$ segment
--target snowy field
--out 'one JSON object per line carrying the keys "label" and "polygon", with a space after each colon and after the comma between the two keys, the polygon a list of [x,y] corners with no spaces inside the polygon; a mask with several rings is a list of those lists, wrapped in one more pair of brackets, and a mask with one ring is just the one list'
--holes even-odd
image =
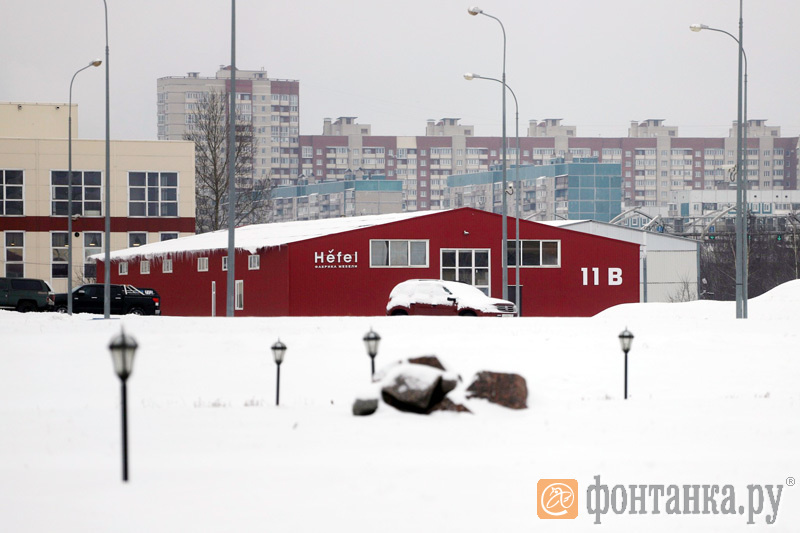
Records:
{"label": "snowy field", "polygon": [[[716,531],[800,531],[800,487],[789,485],[800,473],[800,280],[750,301],[748,320],[736,320],[733,302],[622,305],[591,318],[468,319],[456,317],[240,318],[127,317],[107,321],[88,315],[0,313],[0,532],[332,532]],[[464,403],[474,414],[438,413],[429,416],[401,413],[384,404],[370,417],[351,416],[353,397],[370,386],[370,362],[361,339],[371,326],[382,336],[377,368],[407,357],[434,354],[465,380],[450,396]],[[587,512],[586,493],[598,475],[610,493],[616,485],[731,485],[735,491],[734,514],[667,514],[665,502],[642,498],[647,514],[616,513],[610,504],[602,517]],[[129,383],[130,483],[121,483],[120,388],[106,345],[123,325],[140,345]],[[527,379],[529,410],[515,411],[465,397],[464,388],[480,369],[519,373]],[[537,481],[543,478],[577,479],[579,514],[575,520],[542,520],[537,517]],[[623,400],[623,358],[617,336],[626,326],[635,336],[629,358],[629,400]],[[275,367],[269,347],[279,338],[289,347],[281,371],[281,406],[275,407]],[[776,518],[765,487],[761,507],[748,484],[782,488]]]}

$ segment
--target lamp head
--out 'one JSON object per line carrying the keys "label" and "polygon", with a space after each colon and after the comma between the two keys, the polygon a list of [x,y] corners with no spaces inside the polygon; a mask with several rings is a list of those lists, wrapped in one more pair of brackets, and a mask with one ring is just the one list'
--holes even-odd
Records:
{"label": "lamp head", "polygon": [[272,347],[275,362],[278,366],[283,362],[285,353],[287,348],[285,344],[278,340]]}
{"label": "lamp head", "polygon": [[689,27],[691,31],[695,32],[699,32],[704,29],[708,29],[708,26],[704,24],[691,24]]}
{"label": "lamp head", "polygon": [[101,65],[102,64],[102,60],[98,59],[94,59],[90,64],[92,66],[97,67]]}
{"label": "lamp head", "polygon": [[126,380],[131,374],[135,355],[138,345],[134,338],[125,334],[124,330],[121,330],[120,334],[113,338],[109,346],[115,371],[121,380]]}
{"label": "lamp head", "polygon": [[463,75],[465,80],[469,80],[470,81],[474,79],[477,75],[473,73],[469,72]]}
{"label": "lamp head", "polygon": [[369,356],[374,358],[377,354],[379,341],[381,340],[380,336],[375,332],[371,328],[370,331],[365,335],[363,339],[365,343],[367,350]]}
{"label": "lamp head", "polygon": [[620,332],[619,338],[622,350],[627,354],[630,349],[634,335],[626,328],[621,334]]}
{"label": "lamp head", "polygon": [[468,9],[469,14],[474,16],[483,13],[482,9],[476,6],[473,6]]}

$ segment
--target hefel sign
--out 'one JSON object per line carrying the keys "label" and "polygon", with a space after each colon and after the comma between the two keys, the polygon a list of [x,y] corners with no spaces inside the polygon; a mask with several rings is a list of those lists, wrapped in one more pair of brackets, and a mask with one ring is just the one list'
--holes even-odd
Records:
{"label": "hefel sign", "polygon": [[332,249],[326,252],[314,252],[314,266],[319,269],[328,268],[358,268],[358,252],[347,253],[340,251],[336,251]]}

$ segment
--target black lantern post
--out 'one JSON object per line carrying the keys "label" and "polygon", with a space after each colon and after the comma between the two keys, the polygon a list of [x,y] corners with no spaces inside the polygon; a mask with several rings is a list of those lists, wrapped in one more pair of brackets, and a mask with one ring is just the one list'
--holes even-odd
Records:
{"label": "black lantern post", "polygon": [[624,398],[627,399],[628,395],[628,355],[634,336],[627,328],[619,335],[620,344],[625,356],[624,369]]}
{"label": "black lantern post", "polygon": [[365,335],[363,339],[365,343],[368,354],[371,359],[371,374],[374,378],[375,367],[374,360],[377,354],[378,350],[379,341],[381,340],[380,336],[375,332],[371,328],[369,332]]}
{"label": "black lantern post", "polygon": [[273,354],[277,369],[276,397],[276,406],[280,405],[279,404],[280,390],[280,366],[283,362],[285,353],[287,348],[285,344],[278,340],[272,347]]}
{"label": "black lantern post", "polygon": [[133,337],[126,335],[123,328],[118,336],[114,337],[109,346],[115,371],[121,381],[122,452],[123,460],[123,481],[128,482],[127,435],[127,395],[126,382],[132,372],[133,364],[135,355],[138,345],[136,341]]}

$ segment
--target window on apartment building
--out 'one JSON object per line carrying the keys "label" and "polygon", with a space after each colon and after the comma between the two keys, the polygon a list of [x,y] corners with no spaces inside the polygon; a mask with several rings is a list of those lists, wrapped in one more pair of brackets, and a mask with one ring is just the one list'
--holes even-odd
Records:
{"label": "window on apartment building", "polygon": [[207,272],[209,267],[209,261],[208,257],[199,257],[197,263],[197,271],[200,272]]}
{"label": "window on apartment building", "polygon": [[24,232],[15,232],[7,231],[5,234],[4,244],[5,248],[4,254],[5,264],[5,276],[10,278],[17,277],[24,277]]}
{"label": "window on apartment building", "polygon": [[166,241],[170,240],[177,239],[179,235],[177,232],[162,232],[160,235],[160,241]]}
{"label": "window on apartment building", "polygon": [[[72,215],[97,216],[102,216],[101,181],[101,173],[97,171],[78,171],[72,170]],[[69,171],[51,171],[51,211],[53,216],[66,216],[68,212],[69,194],[69,182],[68,177]]]}
{"label": "window on apartment building", "polygon": [[162,272],[165,273],[172,273],[173,271],[173,265],[172,258],[164,258],[162,264]]}
{"label": "window on apartment building", "polygon": [[23,205],[24,207],[23,190],[23,170],[0,170],[0,216],[7,215],[24,215]]}
{"label": "window on apartment building", "polygon": [[227,256],[223,256],[221,259],[221,267],[222,271],[227,271],[228,269],[228,258]]}
{"label": "window on apartment building", "polygon": [[147,232],[132,232],[128,234],[128,247],[136,247],[141,246],[147,244]]}
{"label": "window on apartment building", "polygon": [[174,172],[128,172],[128,192],[129,196],[128,213],[130,217],[178,217],[178,174]]}
{"label": "window on apartment building", "polygon": [[140,274],[146,275],[150,273],[150,264],[149,260],[141,260],[140,263]]}
{"label": "window on apartment building", "polygon": [[68,275],[68,232],[51,232],[51,274],[52,278],[66,278]]}
{"label": "window on apartment building", "polygon": [[128,273],[128,263],[126,262],[122,262],[118,263],[118,273],[120,276],[129,274]]}
{"label": "window on apartment building", "polygon": [[260,256],[258,255],[249,255],[248,258],[248,269],[251,270],[259,270],[260,268]]}
{"label": "window on apartment building", "polygon": [[85,279],[96,279],[96,260],[89,258],[93,255],[102,253],[103,241],[103,232],[84,232],[83,235],[84,258],[83,267],[83,274]]}
{"label": "window on apartment building", "polygon": [[428,240],[370,240],[370,267],[428,267]]}

